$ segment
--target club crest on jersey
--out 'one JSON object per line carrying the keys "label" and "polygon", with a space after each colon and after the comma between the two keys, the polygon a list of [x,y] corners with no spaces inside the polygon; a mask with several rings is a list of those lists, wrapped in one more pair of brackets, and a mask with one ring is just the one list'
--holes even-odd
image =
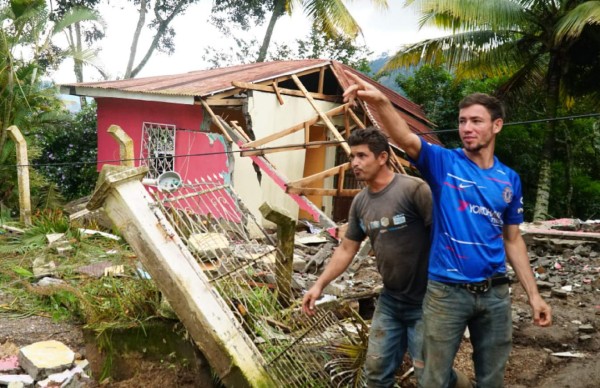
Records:
{"label": "club crest on jersey", "polygon": [[510,186],[506,186],[503,191],[503,198],[506,203],[510,203],[512,200],[513,196],[513,192]]}

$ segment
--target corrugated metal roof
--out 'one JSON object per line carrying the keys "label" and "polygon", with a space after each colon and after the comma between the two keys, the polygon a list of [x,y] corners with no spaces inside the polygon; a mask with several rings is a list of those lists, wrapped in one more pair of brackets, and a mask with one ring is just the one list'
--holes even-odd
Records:
{"label": "corrugated metal roof", "polygon": [[[433,125],[426,117],[421,107],[388,88],[380,84],[348,66],[336,61],[317,59],[263,62],[214,69],[194,71],[182,74],[158,76],[121,80],[79,83],[65,84],[60,86],[75,88],[75,94],[79,93],[89,96],[106,96],[106,92],[113,91],[140,95],[202,97],[214,95],[225,91],[234,89],[232,81],[256,83],[331,65],[342,89],[346,89],[350,83],[343,70],[350,71],[381,90],[398,110],[409,126],[415,133],[423,135],[429,142],[440,144],[439,140],[435,134],[429,134]],[[374,119],[380,123],[379,117],[376,112],[371,112]],[[98,94],[94,94],[94,89],[98,90]]]}
{"label": "corrugated metal roof", "polygon": [[233,89],[231,81],[250,82],[259,82],[292,74],[308,69],[321,67],[330,64],[328,60],[309,59],[304,60],[264,62],[214,69],[194,71],[182,74],[148,77],[122,80],[64,84],[60,86],[73,87],[82,87],[96,89],[109,89],[127,92],[172,95],[194,96],[203,97],[211,95],[227,90]]}

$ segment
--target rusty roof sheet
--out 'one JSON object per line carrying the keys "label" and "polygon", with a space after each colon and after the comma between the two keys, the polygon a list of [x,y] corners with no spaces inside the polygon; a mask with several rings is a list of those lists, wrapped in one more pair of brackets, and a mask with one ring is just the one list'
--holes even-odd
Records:
{"label": "rusty roof sheet", "polygon": [[330,60],[309,59],[305,60],[262,62],[214,69],[194,71],[181,74],[138,78],[122,80],[63,84],[62,86],[69,86],[117,90],[126,92],[205,97],[227,90],[234,89],[231,81],[250,82],[260,82],[331,64]]}
{"label": "rusty roof sheet", "polygon": [[[84,87],[89,89],[112,90],[124,92],[161,95],[205,97],[217,94],[234,88],[232,81],[256,83],[298,73],[304,71],[331,65],[342,89],[346,89],[350,83],[343,70],[350,71],[376,87],[384,93],[398,110],[413,132],[420,134],[429,142],[441,144],[436,135],[430,133],[433,125],[426,117],[421,107],[388,88],[380,84],[354,69],[337,61],[318,59],[299,60],[264,62],[254,63],[221,68],[195,71],[181,74],[119,80],[65,84],[61,85],[68,87]],[[380,124],[379,118],[376,112],[370,111],[373,118]]]}

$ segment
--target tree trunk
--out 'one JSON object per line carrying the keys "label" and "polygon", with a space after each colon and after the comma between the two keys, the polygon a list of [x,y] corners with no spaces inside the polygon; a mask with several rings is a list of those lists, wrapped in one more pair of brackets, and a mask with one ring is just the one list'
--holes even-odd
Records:
{"label": "tree trunk", "polygon": [[[143,69],[152,55],[158,45],[160,40],[166,31],[170,23],[174,18],[176,16],[181,13],[183,7],[188,3],[185,1],[179,1],[175,7],[171,12],[167,18],[163,19],[159,19],[159,23],[157,31],[146,53],[140,62],[133,70],[129,69],[130,71],[128,78],[135,78],[139,72]],[[155,8],[155,14],[157,18],[159,18],[159,14]],[[155,7],[159,5],[155,2]]]}
{"label": "tree trunk", "polygon": [[573,167],[572,144],[572,139],[567,125],[564,125],[566,162],[565,160],[565,178],[566,196],[565,200],[566,206],[566,217],[573,217],[572,203],[573,191],[573,184],[572,175]]}
{"label": "tree trunk", "polygon": [[[83,83],[83,63],[80,59],[74,58],[74,71],[76,78],[77,83]],[[78,21],[74,26],[75,30],[75,37],[76,41],[74,42],[76,46],[76,52],[82,53],[81,29],[81,25]],[[80,101],[81,107],[87,106],[87,101],[85,96],[80,96]]]}
{"label": "tree trunk", "polygon": [[[539,221],[544,220],[548,218],[549,201],[551,186],[551,164],[555,143],[556,121],[549,121],[546,125],[546,130],[540,165],[540,169],[537,188],[536,200],[534,210],[533,221]],[[546,102],[548,118],[555,118],[557,112],[559,100],[560,69],[557,56],[553,56],[550,60],[547,76],[547,95]]]}
{"label": "tree trunk", "polygon": [[140,5],[138,22],[135,30],[131,45],[129,58],[124,78],[127,79],[132,77],[131,75],[134,61],[135,59],[137,48],[142,29],[145,23],[145,19],[147,10],[147,0],[141,0]]}
{"label": "tree trunk", "polygon": [[[143,58],[137,66],[131,72],[131,78],[134,78],[141,71],[148,61],[156,48],[160,40],[166,31],[168,26],[175,16],[179,14],[184,4],[184,1],[179,1],[176,6],[171,13],[166,19],[160,21],[158,29],[155,35],[151,44]],[[158,16],[155,9],[155,13],[158,18]]]}
{"label": "tree trunk", "polygon": [[276,0],[271,18],[263,39],[263,42],[261,46],[257,60],[257,62],[263,62],[265,61],[275,25],[277,21],[283,14],[285,10],[285,0]]}

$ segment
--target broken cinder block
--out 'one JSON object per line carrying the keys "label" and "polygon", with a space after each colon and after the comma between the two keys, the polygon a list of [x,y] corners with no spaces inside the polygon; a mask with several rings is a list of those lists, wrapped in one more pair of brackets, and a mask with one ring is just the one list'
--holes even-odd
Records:
{"label": "broken cinder block", "polygon": [[218,258],[222,255],[228,255],[231,253],[227,237],[220,233],[211,233],[198,233],[191,235],[188,239],[191,251],[197,253],[203,258],[209,259]]}
{"label": "broken cinder block", "polygon": [[48,340],[31,344],[20,349],[18,356],[21,367],[35,380],[42,380],[51,374],[60,372],[66,369],[71,368],[75,360],[75,356],[74,352],[61,342],[54,340]]}

